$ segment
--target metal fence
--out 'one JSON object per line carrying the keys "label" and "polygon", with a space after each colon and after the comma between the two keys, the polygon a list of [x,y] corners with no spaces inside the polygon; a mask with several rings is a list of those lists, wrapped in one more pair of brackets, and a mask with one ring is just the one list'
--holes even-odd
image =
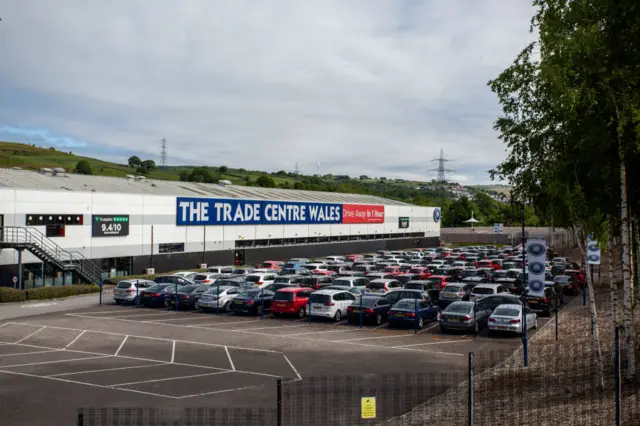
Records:
{"label": "metal fence", "polygon": [[[507,351],[481,352],[469,355],[469,363],[460,363],[461,368],[431,373],[382,374],[378,375],[313,377],[293,382],[274,380],[272,389],[264,389],[275,397],[262,408],[252,401],[246,401],[247,408],[142,409],[132,408],[80,409],[78,415],[78,425],[122,426],[135,425],[198,425],[315,426],[388,425],[392,426],[445,425],[631,425],[640,425],[640,387],[636,384],[622,384],[617,373],[613,347],[603,343],[604,388],[598,387],[595,363],[591,349],[574,345],[535,345],[530,356],[530,365],[522,368],[522,354],[517,352],[509,358]],[[381,371],[395,366],[391,355],[379,365]],[[416,356],[429,357],[428,353],[416,352]]]}

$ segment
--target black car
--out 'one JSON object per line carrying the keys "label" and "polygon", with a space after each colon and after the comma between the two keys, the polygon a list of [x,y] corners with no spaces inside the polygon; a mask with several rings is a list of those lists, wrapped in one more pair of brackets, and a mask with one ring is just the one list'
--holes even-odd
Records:
{"label": "black car", "polygon": [[230,310],[235,313],[245,313],[254,315],[269,311],[271,310],[271,304],[275,293],[271,291],[257,288],[247,289],[242,291],[231,301]]}
{"label": "black car", "polygon": [[485,309],[495,310],[499,305],[504,304],[522,304],[522,299],[516,296],[507,294],[498,294],[485,297],[476,302],[478,306],[480,306]]}
{"label": "black car", "polygon": [[301,280],[300,285],[302,287],[307,287],[316,290],[326,287],[332,284],[334,280],[334,277],[321,275],[323,276],[317,276],[305,277]]}
{"label": "black car", "polygon": [[171,286],[170,284],[157,284],[139,292],[139,296],[141,305],[148,307],[165,307],[165,288],[171,287],[170,290],[173,290],[175,286]]}
{"label": "black car", "polygon": [[562,287],[563,294],[570,295],[577,295],[579,292],[578,288],[579,286],[577,282],[573,276],[567,275],[559,275],[554,277],[553,282],[558,285]]}
{"label": "black car", "polygon": [[218,286],[223,287],[221,286],[240,287],[254,287],[254,284],[249,282],[245,281],[244,277],[240,276],[235,277],[231,276],[227,276],[229,277],[224,277],[216,279],[211,286]]}
{"label": "black car", "polygon": [[192,281],[182,277],[173,275],[168,275],[164,276],[157,276],[153,281],[159,284],[172,284],[185,285],[194,284]]}
{"label": "black car", "polygon": [[568,268],[566,264],[554,264],[551,268],[551,275],[554,277],[563,274],[565,270],[569,269]]}
{"label": "black car", "polygon": [[363,296],[347,308],[347,312],[348,322],[352,324],[359,323],[362,312],[363,322],[370,323],[377,325],[381,325],[386,318],[387,313],[392,306],[392,302],[384,297],[368,296]]}
{"label": "black car", "polygon": [[499,272],[502,273],[494,276],[493,282],[501,285],[505,288],[512,293],[516,293],[515,292],[520,283],[517,284],[518,278],[522,273],[521,271],[512,269],[506,271],[496,271],[496,274]]}
{"label": "black car", "polygon": [[544,289],[544,296],[542,297],[526,295],[525,300],[527,305],[532,311],[537,313],[541,313],[546,316],[551,316],[551,312],[555,310],[559,307],[559,298],[552,286],[546,286]]}
{"label": "black car", "polygon": [[411,299],[426,300],[430,300],[429,294],[423,291],[417,290],[398,289],[387,292],[381,296],[389,300],[394,304],[403,299]]}
{"label": "black car", "polygon": [[209,287],[205,285],[194,284],[190,284],[178,288],[177,292],[173,293],[167,293],[165,299],[165,305],[168,307],[175,307],[176,300],[178,304],[178,308],[199,309],[198,300],[199,298]]}
{"label": "black car", "polygon": [[417,290],[428,293],[431,300],[435,302],[439,300],[440,291],[432,281],[425,280],[421,280],[417,279],[419,280],[414,280],[407,282],[404,286],[405,289],[412,290]]}

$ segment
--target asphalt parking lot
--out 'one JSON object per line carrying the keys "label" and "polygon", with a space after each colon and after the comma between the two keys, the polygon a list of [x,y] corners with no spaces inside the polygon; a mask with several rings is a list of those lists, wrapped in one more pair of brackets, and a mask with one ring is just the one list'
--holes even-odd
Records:
{"label": "asphalt parking lot", "polygon": [[[258,317],[109,305],[104,305],[65,313],[53,313],[0,322],[0,409],[7,424],[73,424],[78,407],[213,407],[274,406],[276,378],[286,381],[303,381],[309,377],[344,375],[363,375],[416,372],[466,371],[466,353],[499,350],[515,351],[522,341],[515,337],[488,338],[485,331],[476,336],[462,334],[442,335],[436,323],[428,324],[416,334],[413,329],[390,329],[388,325],[359,327],[340,322],[278,318],[272,316]],[[539,327],[549,319],[541,318]]]}

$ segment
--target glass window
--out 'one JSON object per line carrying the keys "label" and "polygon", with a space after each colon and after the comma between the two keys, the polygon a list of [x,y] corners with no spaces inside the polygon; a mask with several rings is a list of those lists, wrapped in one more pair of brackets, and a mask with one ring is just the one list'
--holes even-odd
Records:
{"label": "glass window", "polygon": [[46,236],[49,237],[64,237],[65,235],[65,225],[46,225]]}
{"label": "glass window", "polygon": [[159,245],[159,253],[167,253],[180,252],[184,252],[185,248],[185,244],[183,243],[162,243],[160,244]]}

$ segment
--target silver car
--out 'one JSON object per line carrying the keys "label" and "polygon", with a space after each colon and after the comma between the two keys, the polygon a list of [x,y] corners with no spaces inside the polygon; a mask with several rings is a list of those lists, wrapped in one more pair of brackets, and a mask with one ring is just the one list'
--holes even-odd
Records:
{"label": "silver car", "polygon": [[230,303],[233,298],[239,294],[243,289],[238,287],[224,286],[213,286],[201,295],[198,300],[198,307],[200,310],[207,311],[218,309],[225,312],[230,312]]}
{"label": "silver car", "polygon": [[144,290],[156,284],[154,281],[133,279],[131,280],[123,280],[119,282],[114,291],[114,301],[116,304],[131,303],[138,305],[140,302],[139,293]]}
{"label": "silver car", "polygon": [[[523,331],[523,322],[525,318],[523,311],[522,305],[518,304],[501,304],[492,313],[488,319],[488,326],[489,334],[493,333],[497,331],[510,332],[522,335]],[[532,328],[537,329],[537,315],[527,307],[526,310],[526,318],[527,330]]]}
{"label": "silver car", "polygon": [[487,324],[491,311],[480,306],[468,301],[457,301],[448,305],[445,310],[441,312],[439,319],[440,331],[445,332],[452,330],[469,331],[477,333]]}

